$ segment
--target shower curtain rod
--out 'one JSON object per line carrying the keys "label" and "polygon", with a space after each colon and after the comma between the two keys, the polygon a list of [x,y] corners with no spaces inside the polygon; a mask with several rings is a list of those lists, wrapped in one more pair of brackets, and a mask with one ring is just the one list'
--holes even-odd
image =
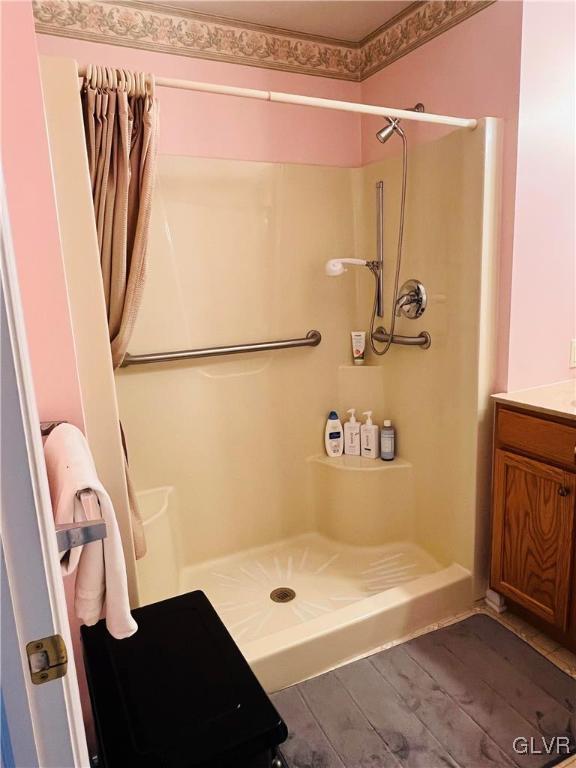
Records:
{"label": "shower curtain rod", "polygon": [[[266,101],[335,110],[436,124],[472,129],[476,128],[478,121],[473,118],[461,118],[430,113],[384,107],[380,106],[279,92],[262,90],[168,78],[158,77],[154,79],[156,85],[169,88],[241,97]],[[79,77],[86,77],[86,67],[80,67],[78,71]]]}

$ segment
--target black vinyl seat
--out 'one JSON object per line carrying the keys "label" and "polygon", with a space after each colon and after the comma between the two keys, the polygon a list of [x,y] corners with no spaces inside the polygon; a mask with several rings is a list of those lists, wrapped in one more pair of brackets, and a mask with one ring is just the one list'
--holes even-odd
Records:
{"label": "black vinyl seat", "polygon": [[104,621],[81,630],[90,693],[100,745],[100,767],[105,768],[149,767],[160,768],[265,768],[282,765],[275,748],[287,738],[286,726],[204,593],[196,591],[134,610],[133,615],[140,628],[131,638],[116,640],[107,632]]}

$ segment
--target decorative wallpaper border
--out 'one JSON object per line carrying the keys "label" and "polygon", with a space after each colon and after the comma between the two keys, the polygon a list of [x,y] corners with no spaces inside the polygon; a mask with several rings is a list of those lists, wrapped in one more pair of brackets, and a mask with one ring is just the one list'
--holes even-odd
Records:
{"label": "decorative wallpaper border", "polygon": [[131,0],[33,0],[36,30],[40,33],[167,53],[353,81],[361,81],[438,35],[492,4],[496,0],[421,0],[414,3],[358,43],[298,33],[268,26],[252,24],[186,10],[165,3],[139,2]]}

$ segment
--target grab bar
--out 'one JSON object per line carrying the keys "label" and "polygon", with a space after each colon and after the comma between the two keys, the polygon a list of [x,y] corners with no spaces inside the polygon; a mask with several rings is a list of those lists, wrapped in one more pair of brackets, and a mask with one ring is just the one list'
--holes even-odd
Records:
{"label": "grab bar", "polygon": [[[393,334],[391,343],[396,344],[410,346],[419,346],[423,349],[428,349],[431,345],[431,335],[426,331],[422,331],[418,336],[406,336]],[[390,335],[383,327],[379,327],[374,331],[373,336],[374,339],[379,342],[384,343],[388,342]]]}
{"label": "grab bar", "polygon": [[319,345],[322,339],[321,333],[316,330],[311,330],[302,338],[238,345],[214,347],[159,353],[155,353],[134,355],[126,354],[121,367],[151,363],[156,363],[236,354],[302,347],[314,347]]}

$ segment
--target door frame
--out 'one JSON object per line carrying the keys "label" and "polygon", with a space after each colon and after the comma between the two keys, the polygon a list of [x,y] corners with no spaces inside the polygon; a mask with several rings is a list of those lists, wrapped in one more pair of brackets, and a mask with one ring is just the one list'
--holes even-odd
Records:
{"label": "door frame", "polygon": [[[1,522],[0,533],[6,568],[6,578],[11,600],[19,654],[15,651],[9,662],[16,665],[20,663],[38,764],[42,768],[76,768],[90,765],[84,727],[62,576],[54,528],[54,523],[27,342],[2,172],[0,167],[0,232],[2,396],[1,419]],[[67,648],[68,668],[64,677],[39,685],[32,684],[26,651],[27,643],[55,634],[61,635]],[[12,718],[7,704],[6,713],[9,733],[28,726],[19,718]]]}

